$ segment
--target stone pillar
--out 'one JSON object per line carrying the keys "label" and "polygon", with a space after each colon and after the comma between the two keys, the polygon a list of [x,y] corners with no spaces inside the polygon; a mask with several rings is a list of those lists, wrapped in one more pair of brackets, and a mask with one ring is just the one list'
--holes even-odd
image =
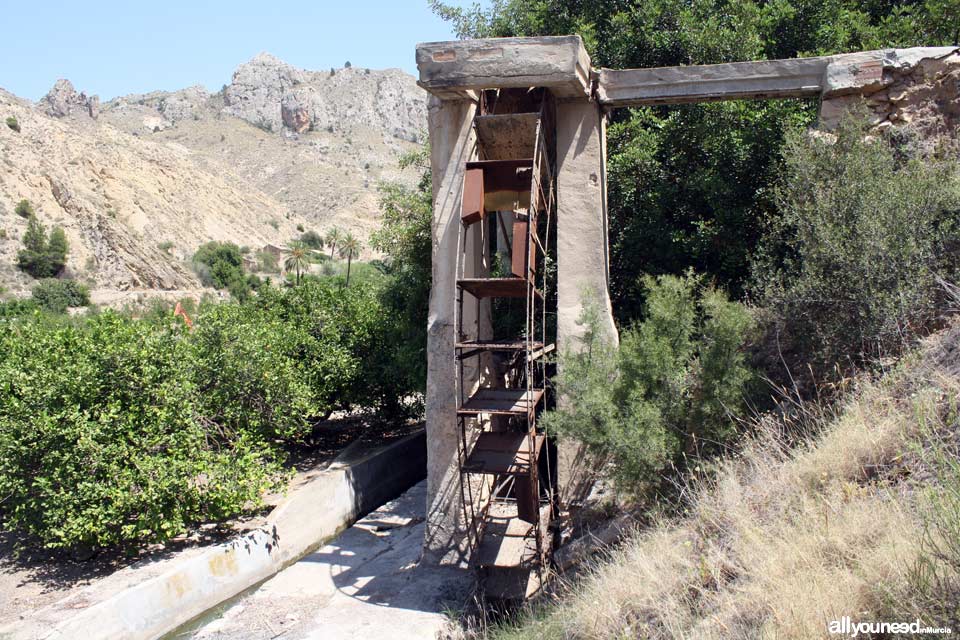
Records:
{"label": "stone pillar", "polygon": [[431,96],[429,103],[429,127],[433,189],[432,254],[432,286],[429,305],[427,357],[426,423],[428,454],[428,474],[427,517],[423,560],[429,563],[456,564],[466,560],[468,540],[464,527],[457,463],[458,442],[456,412],[455,310],[456,282],[455,266],[459,249],[460,215],[465,163],[474,157],[476,148],[472,125],[475,109],[474,103],[468,100],[442,100]]}
{"label": "stone pillar", "polygon": [[[612,344],[618,343],[618,333],[614,322],[609,294],[609,259],[607,214],[605,118],[597,102],[585,100],[559,101],[557,105],[557,209],[557,347],[561,353],[579,349],[585,328],[578,323],[587,297],[598,306],[601,330]],[[561,501],[565,506],[580,499],[592,488],[594,470],[585,458],[584,446],[567,438],[558,448],[557,472]]]}
{"label": "stone pillar", "polygon": [[614,344],[618,339],[609,296],[609,259],[606,192],[605,119],[596,102],[584,100],[557,103],[557,209],[557,246],[558,346],[559,350],[575,349],[585,330],[578,323],[586,297],[591,297],[599,307],[603,331]]}

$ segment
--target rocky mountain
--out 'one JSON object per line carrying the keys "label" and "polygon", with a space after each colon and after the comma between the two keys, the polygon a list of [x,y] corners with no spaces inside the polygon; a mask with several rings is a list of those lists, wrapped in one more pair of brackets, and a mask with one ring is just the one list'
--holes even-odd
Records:
{"label": "rocky mountain", "polygon": [[323,231],[335,225],[353,232],[365,242],[379,222],[377,184],[383,180],[415,180],[411,172],[401,173],[397,165],[400,155],[417,147],[426,129],[426,94],[417,86],[414,78],[397,69],[375,70],[350,67],[320,71],[301,70],[263,52],[236,69],[230,83],[213,95],[200,86],[177,91],[125,96],[101,105],[100,120],[143,139],[177,143],[193,151],[196,162],[212,167],[226,165],[243,180],[285,204],[292,215],[303,219],[309,227]]}
{"label": "rocky mountain", "polygon": [[[255,248],[268,244],[283,244],[300,233],[298,227],[324,232],[334,225],[355,232],[364,243],[379,222],[377,183],[382,180],[415,181],[415,174],[398,170],[399,155],[417,147],[426,124],[426,98],[411,77],[396,69],[380,71],[347,67],[320,72],[300,70],[266,53],[238,67],[230,83],[214,94],[199,85],[178,91],[125,96],[102,104],[62,79],[35,105],[0,90],[0,285],[13,294],[26,294],[33,281],[12,266],[27,221],[14,213],[17,201],[29,199],[43,224],[64,226],[70,243],[69,274],[89,282],[102,302],[121,302],[147,291],[196,292],[201,284],[186,264],[198,245],[210,240],[227,240]],[[12,116],[20,131],[1,123]]]}
{"label": "rocky mountain", "polygon": [[348,131],[360,128],[368,128],[415,143],[425,125],[425,94],[417,86],[413,78],[396,69],[377,71],[349,67],[327,72],[301,71],[266,53],[262,53],[237,69],[230,84],[224,88],[224,112],[271,131],[279,131],[283,127],[298,133],[319,129]]}

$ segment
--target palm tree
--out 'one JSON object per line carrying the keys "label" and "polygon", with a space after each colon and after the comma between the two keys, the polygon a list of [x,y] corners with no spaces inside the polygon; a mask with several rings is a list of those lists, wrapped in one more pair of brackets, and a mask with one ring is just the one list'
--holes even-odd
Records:
{"label": "palm tree", "polygon": [[330,247],[331,253],[331,258],[333,258],[336,247],[344,240],[344,236],[338,227],[334,227],[328,231],[324,239],[325,244]]}
{"label": "palm tree", "polygon": [[287,271],[294,270],[296,274],[296,284],[300,284],[302,278],[302,274],[307,270],[309,265],[308,252],[308,248],[302,244],[298,243],[293,245],[289,248],[289,253],[283,265]]}
{"label": "palm tree", "polygon": [[362,247],[361,243],[351,234],[347,233],[341,240],[340,257],[348,259],[348,266],[346,278],[346,286],[349,286],[350,275],[352,259],[359,254]]}

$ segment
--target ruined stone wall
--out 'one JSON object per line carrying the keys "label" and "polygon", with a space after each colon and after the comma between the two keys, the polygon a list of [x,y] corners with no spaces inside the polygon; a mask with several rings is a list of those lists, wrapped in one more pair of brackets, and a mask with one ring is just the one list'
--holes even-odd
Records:
{"label": "ruined stone wall", "polygon": [[845,114],[852,109],[867,109],[875,130],[881,132],[896,127],[906,127],[917,134],[918,139],[929,141],[960,138],[960,48],[924,48],[879,52],[871,59],[860,59],[858,53],[844,56],[828,67],[819,116],[820,128],[828,130],[836,127]]}

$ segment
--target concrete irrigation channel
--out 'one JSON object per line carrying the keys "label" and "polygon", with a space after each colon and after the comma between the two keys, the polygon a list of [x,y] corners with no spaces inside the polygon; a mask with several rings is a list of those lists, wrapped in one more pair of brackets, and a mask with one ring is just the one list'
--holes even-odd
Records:
{"label": "concrete irrigation channel", "polygon": [[171,558],[169,567],[154,577],[104,597],[90,592],[86,608],[66,610],[55,605],[27,614],[21,619],[0,629],[0,640],[74,640],[152,640],[163,636],[204,615],[208,611],[261,583],[320,548],[363,516],[400,495],[426,476],[426,446],[424,433],[420,431],[377,450],[360,452],[349,446],[326,470],[288,496],[272,511],[264,525],[223,544],[212,546],[186,559]]}
{"label": "concrete irrigation channel", "polygon": [[427,482],[422,481],[397,498],[376,509],[326,544],[262,583],[169,635],[164,640],[350,640],[356,638],[389,638],[393,640],[424,640],[436,638],[451,622],[446,612],[461,609],[469,596],[473,581],[471,572],[453,567],[438,567],[419,563],[423,545]]}

